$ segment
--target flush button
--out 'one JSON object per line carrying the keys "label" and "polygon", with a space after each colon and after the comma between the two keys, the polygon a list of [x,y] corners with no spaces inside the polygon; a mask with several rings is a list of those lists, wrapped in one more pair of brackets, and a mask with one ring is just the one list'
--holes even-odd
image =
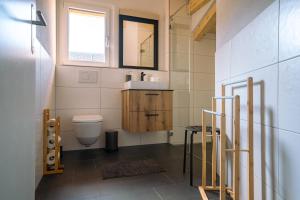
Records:
{"label": "flush button", "polygon": [[98,79],[98,72],[96,71],[90,71],[84,70],[80,70],[79,73],[79,77],[78,82],[81,83],[97,83]]}

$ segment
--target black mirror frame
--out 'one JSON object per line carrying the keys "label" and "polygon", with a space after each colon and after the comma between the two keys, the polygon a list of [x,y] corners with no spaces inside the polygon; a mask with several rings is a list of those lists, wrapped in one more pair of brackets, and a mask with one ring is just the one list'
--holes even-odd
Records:
{"label": "black mirror frame", "polygon": [[[119,15],[119,68],[124,68],[141,69],[154,70],[158,70],[158,36],[159,32],[158,31],[158,20],[144,18],[131,16],[125,15]],[[128,21],[138,22],[142,23],[153,24],[154,26],[154,66],[152,67],[134,66],[130,66],[124,65],[123,60],[123,35],[123,23],[125,20]]]}

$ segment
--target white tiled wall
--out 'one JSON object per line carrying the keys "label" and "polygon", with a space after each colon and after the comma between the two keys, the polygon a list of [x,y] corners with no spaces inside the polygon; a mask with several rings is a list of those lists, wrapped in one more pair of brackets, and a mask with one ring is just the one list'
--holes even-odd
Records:
{"label": "white tiled wall", "polygon": [[[201,125],[201,109],[211,109],[211,98],[214,93],[215,85],[214,81],[215,75],[214,65],[215,65],[214,59],[215,49],[215,34],[209,34],[200,41],[194,42],[193,62],[192,66],[191,75],[191,93],[190,108],[191,114],[190,125]],[[208,124],[210,124],[210,117],[208,117]],[[198,137],[199,142],[201,137]]]}
{"label": "white tiled wall", "polygon": [[42,177],[43,173],[43,134],[42,125],[43,113],[43,109],[47,108],[51,110],[50,111],[51,116],[55,116],[55,74],[55,64],[53,63],[53,59],[44,48],[40,43],[37,39],[35,43],[36,65],[35,69],[36,85],[35,92],[36,96],[35,99],[36,123],[35,132],[36,130],[35,141],[35,153],[36,157],[35,164],[36,162],[35,171],[35,182],[36,188],[39,183]]}
{"label": "white tiled wall", "polygon": [[[300,48],[299,37],[300,33],[299,29],[294,27],[299,27],[300,5],[299,1],[295,0],[275,0],[261,13],[230,40],[218,49],[216,53],[216,94],[218,94],[222,83],[232,80],[237,80],[252,76],[254,80],[254,119],[255,123],[254,130],[254,155],[255,191],[255,199],[298,199],[299,181],[300,173],[298,169],[299,163],[297,157],[300,150],[299,144],[300,138],[299,118],[300,109],[299,98],[300,84],[299,80],[300,72],[299,68],[300,60]],[[241,94],[242,140],[242,145],[245,145],[246,119],[246,88],[242,86],[243,87],[229,88],[228,92],[233,91],[233,94]],[[241,199],[245,199],[247,191],[242,172],[242,182]],[[231,12],[230,8],[217,7],[226,16],[226,12]],[[242,160],[242,170],[245,170],[246,159],[243,155]],[[222,34],[223,29],[218,31]]]}
{"label": "white tiled wall", "polygon": [[[57,66],[56,75],[56,114],[61,117],[62,123],[62,139],[64,150],[70,150],[87,149],[79,144],[74,135],[72,125],[72,118],[74,115],[87,114],[100,114],[104,117],[103,128],[99,141],[90,147],[89,148],[104,148],[104,131],[110,129],[115,129],[119,131],[119,145],[124,146],[159,143],[167,143],[167,137],[166,132],[138,134],[131,134],[122,130],[121,123],[121,90],[125,81],[125,76],[128,71],[138,75],[143,71],[147,74],[151,74],[160,78],[161,81],[169,82],[169,73],[161,71],[139,70],[131,70],[111,68],[96,68],[86,67],[64,66]],[[97,74],[97,81],[94,83],[79,83],[79,71],[91,71]]]}

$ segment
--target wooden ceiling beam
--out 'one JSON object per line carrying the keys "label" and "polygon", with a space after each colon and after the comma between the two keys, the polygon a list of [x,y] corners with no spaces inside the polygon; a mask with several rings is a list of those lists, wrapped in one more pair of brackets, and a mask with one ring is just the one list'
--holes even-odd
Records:
{"label": "wooden ceiling beam", "polygon": [[210,30],[214,27],[216,26],[216,2],[214,2],[203,17],[200,21],[199,23],[193,32],[193,36],[194,40],[201,40],[204,35]]}
{"label": "wooden ceiling beam", "polygon": [[211,0],[190,0],[189,5],[189,11],[190,15],[194,14],[196,12],[201,8],[207,3]]}

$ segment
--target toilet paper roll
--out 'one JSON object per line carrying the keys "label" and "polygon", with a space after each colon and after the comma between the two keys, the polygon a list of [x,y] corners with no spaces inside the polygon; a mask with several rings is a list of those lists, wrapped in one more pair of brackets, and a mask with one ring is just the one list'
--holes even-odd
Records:
{"label": "toilet paper roll", "polygon": [[[55,146],[55,135],[53,134],[49,136],[48,135],[47,142],[47,146],[49,149],[53,149]],[[59,135],[58,137],[58,141],[60,144],[61,140],[61,138]]]}
{"label": "toilet paper roll", "polygon": [[55,127],[56,121],[56,120],[54,117],[53,119],[49,119],[48,122],[47,122],[49,127]]}
{"label": "toilet paper roll", "polygon": [[54,165],[55,163],[55,150],[51,150],[47,155],[47,159],[46,157],[47,161],[46,159],[48,165]]}
{"label": "toilet paper roll", "polygon": [[54,134],[55,132],[55,127],[48,127],[48,130],[49,134]]}
{"label": "toilet paper roll", "polygon": [[55,146],[55,137],[53,135],[49,135],[51,136],[48,136],[47,143],[47,145],[49,149],[53,149]]}

